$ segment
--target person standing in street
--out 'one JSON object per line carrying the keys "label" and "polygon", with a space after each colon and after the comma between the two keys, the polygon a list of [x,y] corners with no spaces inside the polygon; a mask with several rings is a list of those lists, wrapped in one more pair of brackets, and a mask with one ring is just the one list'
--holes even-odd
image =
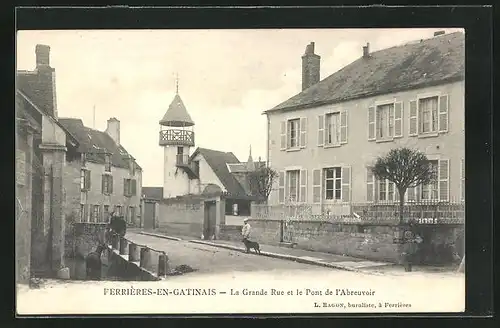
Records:
{"label": "person standing in street", "polygon": [[244,224],[242,228],[242,232],[243,242],[245,242],[245,240],[249,240],[250,235],[251,231],[251,227],[249,223],[247,218],[245,218],[243,222]]}

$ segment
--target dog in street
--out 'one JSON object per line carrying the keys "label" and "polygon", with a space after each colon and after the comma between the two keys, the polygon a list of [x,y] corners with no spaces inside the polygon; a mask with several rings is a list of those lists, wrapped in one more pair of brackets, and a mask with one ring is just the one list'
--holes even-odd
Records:
{"label": "dog in street", "polygon": [[260,247],[258,242],[254,242],[247,239],[243,239],[243,242],[246,248],[246,252],[249,253],[252,248],[254,250],[256,254],[260,254]]}

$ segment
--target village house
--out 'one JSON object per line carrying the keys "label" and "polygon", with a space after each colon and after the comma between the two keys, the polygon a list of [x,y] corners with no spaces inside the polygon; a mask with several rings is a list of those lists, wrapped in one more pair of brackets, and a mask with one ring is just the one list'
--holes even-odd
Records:
{"label": "village house", "polygon": [[114,117],[107,120],[107,127],[106,131],[100,131],[84,126],[82,119],[68,118],[60,118],[59,122],[78,140],[79,146],[75,151],[67,153],[65,171],[65,188],[67,204],[67,216],[72,216],[75,222],[107,222],[110,214],[114,211],[119,215],[124,217],[128,225],[140,227],[141,206],[142,170],[133,156],[128,153],[120,142],[120,121]]}
{"label": "village house", "polygon": [[55,85],[55,70],[50,65],[50,47],[46,45],[37,45],[35,49],[36,65],[35,70],[16,70],[16,101],[15,105],[16,117],[16,264],[17,278],[20,282],[26,282],[30,275],[55,273],[64,266],[63,256],[64,245],[65,217],[64,213],[65,201],[63,182],[63,174],[66,151],[73,151],[79,146],[78,141],[57,121],[57,111]]}
{"label": "village house", "polygon": [[437,32],[434,37],[372,52],[368,43],[363,47],[360,58],[331,75],[320,81],[320,56],[314,53],[314,41],[308,45],[302,59],[302,91],[298,94],[271,109],[264,112],[268,121],[268,164],[279,172],[279,178],[269,200],[269,204],[303,203],[311,205],[315,213],[320,214],[329,211],[347,215],[352,214],[351,203],[395,202],[399,199],[394,184],[388,181],[376,181],[369,168],[377,157],[394,148],[407,147],[424,151],[437,173],[437,179],[432,184],[409,189],[406,194],[407,203],[423,201],[448,202],[464,202],[464,159],[465,155],[464,118],[464,34],[459,32],[448,34]]}
{"label": "village house", "polygon": [[[248,174],[266,165],[260,160],[254,161],[250,152],[247,162],[243,163],[231,152],[218,151],[199,147],[191,153],[191,149],[195,144],[194,124],[177,90],[175,96],[164,116],[160,121],[159,145],[164,148],[164,176],[163,187],[143,187],[144,217],[144,228],[148,229],[161,228],[173,230],[178,229],[178,233],[212,236],[217,234],[216,228],[221,224],[230,224],[241,225],[244,218],[250,216],[251,202],[259,199],[249,183]],[[194,215],[184,207],[186,201],[190,204],[190,209],[194,209]],[[173,209],[174,205],[183,208],[178,212]],[[201,205],[206,206],[206,216],[204,210],[199,211]]]}

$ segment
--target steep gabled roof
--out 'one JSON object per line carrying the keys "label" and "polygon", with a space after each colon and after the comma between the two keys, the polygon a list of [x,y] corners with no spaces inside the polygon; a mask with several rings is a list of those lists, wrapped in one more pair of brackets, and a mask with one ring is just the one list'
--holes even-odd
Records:
{"label": "steep gabled roof", "polygon": [[247,196],[244,189],[236,179],[229,171],[227,165],[228,164],[240,163],[236,156],[231,152],[225,152],[203,148],[197,148],[191,156],[191,160],[198,154],[202,155],[206,161],[225,188],[228,194],[232,196],[239,197],[245,197]]}
{"label": "steep gabled roof", "polygon": [[177,93],[169,106],[169,107],[165,114],[160,122],[161,125],[177,127],[190,126],[194,125],[194,121],[191,118],[182,100]]}
{"label": "steep gabled roof", "polygon": [[[89,128],[85,127],[81,119],[69,118],[60,118],[59,121],[68,131],[76,137],[80,145],[78,151],[84,153],[93,153],[97,154],[108,153],[112,155],[111,157],[112,163],[115,166],[123,168],[128,168],[129,166],[127,159],[130,155],[123,146],[117,145],[111,137],[107,133]],[[104,163],[104,157],[96,156],[94,160]],[[140,169],[139,165],[136,163],[139,168]]]}
{"label": "steep gabled roof", "polygon": [[413,88],[417,88],[465,79],[465,51],[464,45],[465,41],[464,34],[460,32],[455,32],[374,52],[367,58],[360,58],[314,85],[264,113],[282,110],[289,110],[345,101],[353,99],[395,92]]}

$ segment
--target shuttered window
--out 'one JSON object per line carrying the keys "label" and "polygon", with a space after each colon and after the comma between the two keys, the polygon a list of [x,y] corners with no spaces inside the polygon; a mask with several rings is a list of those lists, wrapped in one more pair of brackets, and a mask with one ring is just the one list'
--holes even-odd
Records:
{"label": "shuttered window", "polygon": [[447,160],[440,160],[439,163],[439,200],[442,201],[449,201],[449,161]]}
{"label": "shuttered window", "polygon": [[366,200],[370,202],[373,201],[374,201],[374,184],[375,178],[371,167],[368,167],[366,170],[366,177],[367,182],[366,185],[367,191],[366,196]]}
{"label": "shuttered window", "polygon": [[439,97],[439,132],[447,132],[448,130],[448,117],[449,99],[448,95],[443,95]]}
{"label": "shuttered window", "polygon": [[394,137],[402,137],[403,135],[403,103],[401,102],[396,102],[394,106]]}
{"label": "shuttered window", "polygon": [[320,203],[321,201],[321,197],[322,183],[321,176],[322,170],[320,169],[314,169],[312,172],[312,176],[313,182],[312,180],[313,194],[313,203]]}
{"label": "shuttered window", "polygon": [[278,195],[279,203],[281,204],[285,202],[285,173],[284,171],[280,171],[279,173],[278,190]]}
{"label": "shuttered window", "polygon": [[368,140],[375,140],[375,124],[376,126],[375,117],[375,108],[376,107],[372,106],[368,108]]}
{"label": "shuttered window", "polygon": [[325,129],[325,116],[323,115],[319,115],[318,118],[318,132],[317,136],[318,142],[318,146],[322,146],[324,145]]}
{"label": "shuttered window", "polygon": [[300,148],[306,148],[307,144],[307,118],[301,118],[300,121]]}
{"label": "shuttered window", "polygon": [[300,193],[299,191],[300,197],[300,202],[305,203],[307,202],[307,183],[308,178],[307,174],[307,170],[301,170],[300,173]]}
{"label": "shuttered window", "polygon": [[412,136],[417,136],[418,134],[418,116],[417,101],[413,100],[409,102],[409,135]]}

